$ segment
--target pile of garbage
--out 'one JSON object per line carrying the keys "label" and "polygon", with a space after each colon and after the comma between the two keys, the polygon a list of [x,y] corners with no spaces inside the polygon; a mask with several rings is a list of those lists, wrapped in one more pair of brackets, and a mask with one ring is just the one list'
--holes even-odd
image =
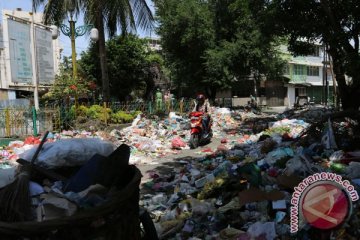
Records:
{"label": "pile of garbage", "polygon": [[[81,211],[93,208],[101,205],[105,203],[115,195],[117,191],[121,189],[129,183],[132,177],[129,163],[130,151],[130,147],[124,144],[116,148],[113,143],[96,138],[78,138],[60,139],[54,140],[54,135],[50,134],[45,145],[39,144],[39,138],[27,138],[22,148],[29,148],[19,155],[19,167],[15,172],[15,167],[1,169],[0,194],[0,199],[4,200],[4,195],[8,188],[15,188],[13,190],[26,196],[26,190],[21,188],[21,185],[12,185],[13,182],[21,180],[22,169],[29,164],[35,158],[34,166],[31,169],[31,181],[29,181],[29,192],[31,199],[31,211],[18,212],[16,204],[26,205],[26,198],[22,197],[14,200],[19,201],[14,205],[10,205],[15,209],[10,208],[3,201],[0,207],[1,221],[35,221],[40,222],[65,217],[72,216]],[[21,174],[16,174],[19,170]]]}
{"label": "pile of garbage", "polygon": [[[176,115],[175,113],[171,112],[168,118],[161,120],[157,118],[155,119],[150,119],[140,114],[137,117],[130,126],[120,131],[116,130],[111,131],[111,135],[116,137],[120,140],[134,147],[133,155],[144,153],[141,155],[156,156],[162,156],[173,153],[177,153],[178,150],[189,149],[188,142],[190,138],[190,121],[188,117]],[[214,108],[213,113],[211,116],[213,120],[213,124],[212,128],[214,136],[215,137],[219,138],[224,135],[224,131],[231,129],[236,129],[239,123],[232,116],[233,113],[228,109],[224,108]]]}
{"label": "pile of garbage", "polygon": [[314,107],[302,109],[292,109],[288,110],[281,114],[282,119],[283,118],[296,119],[301,119],[305,121],[314,123],[315,122],[322,120],[322,118],[326,115],[327,115],[331,114],[335,112],[335,109],[331,108],[318,107]]}
{"label": "pile of garbage", "polygon": [[[19,157],[22,154],[40,143],[40,137],[30,136],[23,139],[25,140],[20,140],[10,141],[8,145],[0,147],[0,168],[5,168],[8,166],[15,166],[17,165],[16,161]],[[111,142],[115,142],[113,141],[117,140],[108,133],[101,131],[96,132],[82,131],[75,131],[65,130],[59,133],[54,133],[50,132],[47,137],[47,142],[54,142],[59,140],[68,139],[85,139],[89,138],[93,139],[106,140]]]}
{"label": "pile of garbage", "polygon": [[[328,231],[313,228],[309,225],[299,229],[298,233],[291,233],[291,217],[292,195],[295,187],[307,177],[317,173],[335,173],[350,182],[356,190],[360,190],[360,149],[353,149],[345,152],[339,149],[335,137],[338,129],[332,129],[333,123],[329,120],[324,126],[321,139],[312,139],[305,143],[299,138],[311,125],[302,120],[290,119],[285,119],[268,124],[270,128],[257,134],[242,135],[232,149],[224,151],[221,149],[199,158],[187,158],[176,160],[180,167],[168,169],[168,172],[154,170],[149,173],[150,181],[145,182],[141,204],[154,214],[157,229],[161,239],[247,239],[292,239],[296,237],[303,239],[355,239],[360,236],[359,227],[357,202],[353,203],[353,214],[349,217],[349,221],[339,229]],[[352,127],[344,120],[339,126],[348,130]]]}

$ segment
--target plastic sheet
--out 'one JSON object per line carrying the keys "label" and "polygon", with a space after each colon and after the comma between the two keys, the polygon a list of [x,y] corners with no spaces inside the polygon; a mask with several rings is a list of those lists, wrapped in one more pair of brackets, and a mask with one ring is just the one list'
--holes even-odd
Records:
{"label": "plastic sheet", "polygon": [[[70,139],[60,140],[55,142],[49,143],[45,143],[42,150],[37,159],[36,164],[49,168],[52,168],[68,166],[77,166],[82,165],[90,159],[93,155],[98,154],[105,156],[107,156],[114,151],[114,146],[112,143],[100,140],[101,139],[92,139]],[[36,150],[36,148],[33,148],[20,155],[20,157],[26,160],[30,161],[32,157]]]}

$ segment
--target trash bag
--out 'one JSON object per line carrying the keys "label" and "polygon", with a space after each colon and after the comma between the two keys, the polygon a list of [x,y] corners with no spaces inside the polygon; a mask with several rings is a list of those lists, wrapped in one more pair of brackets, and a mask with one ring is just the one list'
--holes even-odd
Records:
{"label": "trash bag", "polygon": [[[107,156],[114,151],[114,146],[112,143],[100,140],[95,138],[77,139],[67,139],[61,140],[54,142],[49,143],[45,143],[41,152],[35,163],[36,164],[50,169],[59,167],[76,166],[80,166],[87,162],[93,155],[98,154],[105,156]],[[30,161],[36,150],[36,148],[33,148],[21,154],[20,153],[20,158]]]}
{"label": "trash bag", "polygon": [[186,147],[186,143],[179,137],[175,137],[171,142],[173,150],[174,149],[181,149],[182,147]]}
{"label": "trash bag", "polygon": [[321,140],[321,142],[327,150],[328,149],[336,149],[338,148],[336,144],[335,137],[332,126],[332,124],[329,117],[327,127]]}

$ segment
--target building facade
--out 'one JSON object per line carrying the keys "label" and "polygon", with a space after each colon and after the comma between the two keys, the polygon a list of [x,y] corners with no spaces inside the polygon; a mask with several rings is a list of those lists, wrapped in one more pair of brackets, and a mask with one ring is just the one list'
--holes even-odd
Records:
{"label": "building facade", "polygon": [[324,103],[332,100],[333,96],[333,77],[330,65],[328,54],[326,54],[324,47],[320,45],[315,45],[315,49],[313,53],[307,56],[292,56],[287,50],[287,46],[281,46],[281,50],[287,62],[284,73],[285,78],[288,79],[288,83],[284,85],[287,93],[284,104],[290,107],[294,106],[297,98],[301,96],[305,96],[309,98],[309,100],[315,103]]}
{"label": "building facade", "polygon": [[249,95],[254,95],[256,91],[258,104],[269,106],[284,106],[292,108],[299,98],[306,98],[311,102],[318,104],[322,104],[332,102],[334,97],[334,92],[333,77],[331,69],[331,62],[322,45],[317,44],[313,53],[307,56],[293,56],[288,50],[286,45],[279,46],[283,59],[286,61],[283,78],[271,80],[269,79],[263,79],[256,82],[256,88],[254,79],[249,76],[249,81],[242,81],[238,83],[234,83],[231,89],[217,92],[217,99],[231,101],[231,106],[245,105],[250,99]]}
{"label": "building facade", "polygon": [[56,73],[58,73],[61,59],[61,55],[62,49],[58,40],[53,40],[51,28],[42,24],[42,14],[23,11],[20,8],[15,10],[2,10],[2,22],[0,34],[0,100],[11,100],[23,98],[31,99],[36,85],[40,92],[51,86],[54,82]]}

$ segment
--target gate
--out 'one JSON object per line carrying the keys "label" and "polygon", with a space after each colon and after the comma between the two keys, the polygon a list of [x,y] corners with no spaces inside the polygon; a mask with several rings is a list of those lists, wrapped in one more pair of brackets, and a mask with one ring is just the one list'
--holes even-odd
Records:
{"label": "gate", "polygon": [[284,99],[286,95],[286,89],[283,84],[282,81],[266,81],[266,98],[267,106],[284,106]]}

